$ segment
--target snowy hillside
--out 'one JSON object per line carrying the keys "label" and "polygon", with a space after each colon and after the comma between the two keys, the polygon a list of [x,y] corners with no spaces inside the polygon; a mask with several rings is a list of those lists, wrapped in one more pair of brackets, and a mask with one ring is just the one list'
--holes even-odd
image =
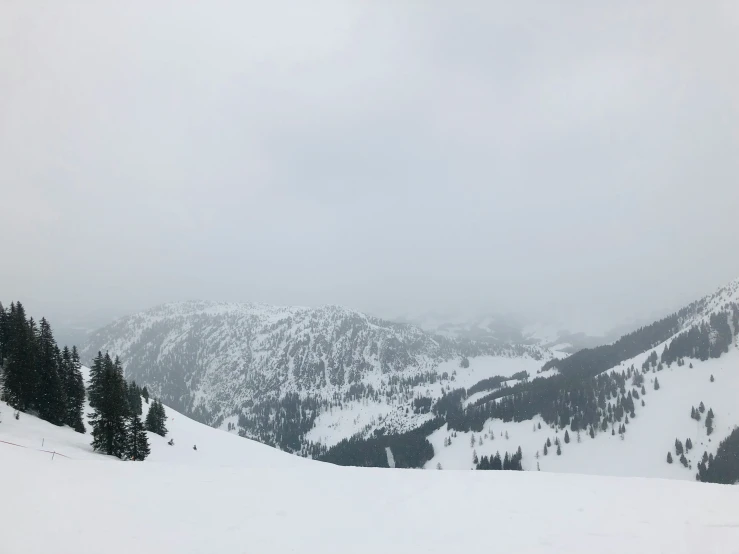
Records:
{"label": "snowy hillside", "polygon": [[[152,435],[152,456],[144,462],[127,462],[90,452],[89,437],[65,427],[56,427],[25,413],[16,421],[4,403],[0,405],[0,458],[2,466],[1,547],[2,554],[173,552],[180,554],[215,552],[415,552],[442,553],[491,549],[520,552],[563,553],[622,552],[739,553],[739,488],[698,483],[553,474],[542,472],[416,471],[345,468],[302,459],[191,421],[168,408],[170,433],[176,446],[168,446],[163,438]],[[42,437],[45,449],[65,454],[66,458],[39,450]]]}
{"label": "snowy hillside", "polygon": [[[383,420],[390,416],[394,430],[411,428],[420,422],[410,415],[415,397],[422,395],[437,399],[445,389],[473,385],[475,381],[496,375],[508,375],[512,366],[534,373],[554,353],[534,346],[498,346],[432,335],[410,325],[388,322],[340,307],[307,308],[203,302],[190,302],[165,305],[122,319],[94,333],[82,355],[89,360],[99,349],[121,357],[127,377],[145,385],[165,402],[209,424],[238,430],[244,435],[290,450],[313,455],[311,441],[325,446],[357,433],[366,433],[383,425]],[[473,361],[469,368],[460,367],[463,356]],[[408,410],[409,418],[397,417]]]}
{"label": "snowy hillside", "polygon": [[[285,453],[254,441],[244,439],[212,428],[194,421],[166,406],[168,432],[166,438],[149,432],[147,436],[151,447],[151,453],[145,462],[164,462],[168,463],[222,466],[257,467],[292,467],[310,462],[302,458]],[[50,460],[54,452],[54,460],[97,460],[116,464],[121,460],[93,451],[91,445],[90,424],[86,418],[87,433],[81,434],[68,427],[58,427],[29,414],[21,413],[17,421],[13,416],[14,411],[5,402],[0,402],[0,458],[11,455],[21,449],[30,459]],[[143,403],[143,419],[147,416],[150,404]],[[85,410],[86,415],[93,411],[88,405]],[[175,441],[174,447],[167,444],[170,439]]]}
{"label": "snowy hillside", "polygon": [[[627,380],[628,394],[636,393],[634,417],[626,424],[623,439],[617,431],[621,421],[610,423],[606,430],[594,427],[594,439],[587,430],[573,431],[572,427],[544,421],[541,416],[504,421],[499,418],[488,418],[480,431],[454,430],[445,425],[430,435],[429,440],[434,448],[434,457],[425,464],[426,468],[465,469],[474,468],[473,457],[492,456],[496,453],[515,452],[520,445],[523,455],[523,469],[623,476],[658,477],[693,480],[703,454],[714,455],[719,444],[739,423],[739,346],[734,307],[739,299],[739,279],[681,311],[673,335],[635,356],[624,360],[604,372],[609,375],[633,374]],[[667,352],[681,344],[690,351],[697,352],[696,347],[686,341],[689,333],[696,333],[700,329],[707,329],[708,344],[705,349],[712,354],[702,360],[697,357],[685,357],[671,362]],[[685,452],[686,468],[681,463],[675,449],[676,438],[684,445],[689,438],[694,448]],[[726,350],[712,352],[721,339],[715,326],[727,325]],[[691,410],[702,404],[706,407],[700,422],[691,417]],[[715,416],[710,437],[704,420],[709,409]],[[645,394],[639,394],[642,386],[632,384],[643,377]],[[555,439],[560,441],[561,455],[556,455]],[[615,395],[604,404],[615,408]],[[543,447],[548,438],[551,444],[545,457]],[[674,459],[670,465],[666,460],[668,451]],[[565,430],[570,438],[565,444]],[[564,384],[561,391],[569,391]],[[655,391],[655,379],[659,385]]]}

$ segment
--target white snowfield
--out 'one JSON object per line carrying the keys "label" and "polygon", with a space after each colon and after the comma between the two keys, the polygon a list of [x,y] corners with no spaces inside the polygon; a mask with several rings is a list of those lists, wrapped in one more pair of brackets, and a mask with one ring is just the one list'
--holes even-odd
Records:
{"label": "white snowfield", "polygon": [[[167,439],[149,434],[153,453],[145,462],[125,462],[90,451],[90,434],[81,435],[68,428],[58,428],[24,413],[16,421],[9,406],[0,402],[0,440],[23,446],[0,443],[0,550],[3,554],[94,553],[287,553],[291,552],[342,553],[412,552],[441,553],[490,550],[535,553],[739,553],[739,487],[662,480],[596,477],[535,472],[430,471],[344,468],[302,459],[197,423],[167,408],[169,433]],[[64,454],[67,458],[40,451],[42,438],[45,450]],[[171,436],[175,446],[165,444]]]}

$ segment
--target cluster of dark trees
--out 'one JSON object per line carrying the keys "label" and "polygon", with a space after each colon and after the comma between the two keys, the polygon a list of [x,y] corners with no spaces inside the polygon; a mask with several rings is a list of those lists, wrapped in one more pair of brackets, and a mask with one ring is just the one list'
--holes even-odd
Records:
{"label": "cluster of dark trees", "polygon": [[144,460],[150,452],[146,431],[150,431],[164,436],[167,431],[165,426],[166,416],[163,405],[157,400],[152,400],[145,424],[140,420],[143,410],[141,398],[148,402],[149,397],[146,388],[141,388],[133,382],[129,385],[123,376],[122,364],[117,357],[113,360],[108,353],[98,352],[90,368],[90,382],[88,392],[89,401],[93,411],[90,415],[93,439],[92,445],[95,450],[121,458],[135,460]]}
{"label": "cluster of dark trees", "polygon": [[19,412],[31,412],[56,425],[67,425],[81,433],[85,432],[83,417],[85,391],[80,360],[76,347],[60,349],[55,341],[50,324],[43,318],[37,323],[31,318],[27,318],[23,304],[14,301],[6,311],[0,303],[0,368],[2,372],[2,399]]}
{"label": "cluster of dark trees", "polygon": [[494,376],[481,380],[466,390],[467,396],[486,390],[494,389],[499,387],[509,380],[524,380],[528,379],[529,375],[526,371],[522,371],[515,373],[509,377],[498,376]]}
{"label": "cluster of dark trees", "polygon": [[729,320],[733,322],[734,329],[739,329],[739,305],[731,304],[725,310],[711,315],[709,321],[693,326],[673,339],[661,354],[661,362],[668,365],[683,358],[688,357],[705,361],[711,358],[717,358],[727,352],[733,339],[733,335]]}
{"label": "cluster of dark trees", "polygon": [[239,432],[240,436],[249,436],[266,444],[278,447],[289,452],[298,453],[304,450],[306,442],[305,436],[312,427],[321,408],[327,409],[328,403],[324,400],[309,396],[303,398],[297,393],[289,393],[280,399],[265,399],[258,403],[249,402],[245,406],[238,419]]}
{"label": "cluster of dark trees", "polygon": [[0,304],[0,368],[2,372],[2,399],[19,412],[29,412],[56,425],[67,425],[82,433],[86,431],[83,420],[86,395],[94,411],[90,416],[93,449],[122,458],[142,460],[150,453],[145,430],[166,433],[163,422],[166,418],[163,406],[158,403],[153,415],[154,426],[145,428],[140,418],[142,411],[142,395],[148,402],[148,391],[133,382],[129,385],[124,378],[121,364],[117,357],[114,362],[108,354],[98,353],[91,368],[89,390],[85,390],[79,354],[76,347],[60,349],[54,338],[50,324],[43,317],[38,324],[31,318],[26,317],[25,309],[20,302],[13,302],[7,311]]}
{"label": "cluster of dark trees", "polygon": [[702,460],[698,465],[698,472],[696,476],[697,481],[726,484],[734,484],[739,482],[739,428],[735,428],[728,437],[721,441],[715,457],[704,452]]}
{"label": "cluster of dark trees", "polygon": [[502,460],[498,451],[494,456],[482,456],[476,466],[476,470],[513,470],[522,471],[522,452],[520,446],[519,446],[517,451],[511,455],[506,451],[504,458]]}
{"label": "cluster of dark trees", "polygon": [[381,431],[376,432],[369,438],[352,437],[341,441],[318,458],[323,461],[339,465],[369,467],[388,467],[386,447],[391,448],[396,468],[420,468],[434,456],[433,446],[427,441],[427,436],[444,424],[441,419],[436,418],[409,432],[398,434],[386,434]]}
{"label": "cluster of dark trees", "polygon": [[444,397],[438,402],[443,402],[444,410],[434,408],[435,412],[444,413],[451,429],[462,431],[480,431],[489,418],[499,418],[505,421],[521,421],[530,419],[539,414],[548,423],[563,428],[568,427],[573,432],[584,430],[591,434],[602,431],[622,422],[627,423],[636,416],[637,403],[633,400],[642,398],[647,393],[641,372],[632,366],[623,371],[604,373],[595,377],[585,378],[560,375],[548,378],[537,378],[530,382],[516,385],[487,395],[465,410],[460,403]]}
{"label": "cluster of dark trees", "polygon": [[[706,415],[705,423],[707,435],[711,435],[713,431],[713,425],[714,413],[711,407]],[[705,404],[701,401],[697,410],[693,405],[691,408],[691,417],[697,421],[701,421],[701,416],[705,411]]]}
{"label": "cluster of dark trees", "polygon": [[[681,325],[689,316],[699,313],[704,307],[705,299],[694,303],[663,319],[625,335],[612,344],[579,351],[567,358],[551,360],[544,365],[543,369],[555,367],[563,374],[587,376],[595,375],[656,346],[680,331]],[[666,364],[683,357],[692,357],[704,360],[710,357],[717,357],[727,349],[732,337],[731,329],[728,323],[730,318],[734,323],[734,330],[739,329],[739,305],[729,303],[722,312],[712,315],[709,322],[692,328],[674,339],[662,360]],[[715,332],[718,339],[713,345],[705,340],[711,332]]]}

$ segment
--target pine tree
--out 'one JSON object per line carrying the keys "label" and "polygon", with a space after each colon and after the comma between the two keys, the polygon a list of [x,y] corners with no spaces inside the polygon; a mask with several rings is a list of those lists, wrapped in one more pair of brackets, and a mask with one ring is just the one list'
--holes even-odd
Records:
{"label": "pine tree", "polygon": [[165,424],[166,419],[167,419],[164,407],[159,400],[156,399],[151,402],[148,414],[147,415],[145,425],[146,430],[153,432],[161,436],[165,436],[167,432]]}
{"label": "pine tree", "polygon": [[64,388],[67,401],[65,412],[65,423],[76,430],[77,432],[84,433],[85,429],[83,421],[83,415],[85,395],[85,390],[83,378],[81,372],[81,365],[78,352],[75,346],[70,350],[65,346],[62,352],[62,362],[61,364]]}
{"label": "pine tree", "polygon": [[658,379],[655,376],[654,386],[654,390],[659,390],[660,387]]}
{"label": "pine tree", "polygon": [[678,439],[676,437],[675,444],[675,451],[677,455],[681,455],[684,451],[682,442]]}
{"label": "pine tree", "polygon": [[570,441],[570,439],[568,431],[566,429],[564,437],[564,441],[567,445]]}
{"label": "pine tree", "polygon": [[148,390],[146,386],[144,386],[141,394],[147,404],[149,404],[149,394]]}
{"label": "pine tree", "polygon": [[667,455],[667,462],[668,464],[672,464],[673,462],[673,458],[671,452],[668,452]]}
{"label": "pine tree", "polygon": [[557,450],[556,452],[558,456],[561,455],[562,452],[561,447],[560,445],[557,445]]}
{"label": "pine tree", "polygon": [[12,407],[19,411],[24,411],[34,407],[37,387],[37,376],[35,360],[35,340],[32,320],[27,322],[23,305],[18,301],[17,303],[11,303],[10,308],[4,318],[3,371],[3,385],[2,398]]}
{"label": "pine tree", "polygon": [[88,395],[90,406],[94,408],[97,406],[102,392],[102,383],[104,378],[105,366],[104,368],[105,359],[100,351],[99,351],[92,364],[90,367],[90,372],[88,390]]}
{"label": "pine tree", "polygon": [[686,452],[689,452],[692,448],[693,447],[692,442],[690,438],[687,438],[685,442],[685,448]]}
{"label": "pine tree", "polygon": [[550,438],[547,438],[546,445],[549,447],[551,447],[552,444]]}
{"label": "pine tree", "polygon": [[503,462],[503,470],[509,470],[511,469],[510,464],[510,457],[508,453],[506,451],[505,456]]}
{"label": "pine tree", "polygon": [[37,339],[37,351],[36,362],[39,379],[35,404],[40,418],[57,425],[64,425],[66,418],[66,397],[58,365],[60,356],[49,323],[43,317],[40,322]]}
{"label": "pine tree", "polygon": [[473,450],[473,464],[477,465],[479,463],[479,459],[476,450]]}
{"label": "pine tree", "polygon": [[543,447],[543,454],[544,456],[548,455],[548,447],[546,442]]}
{"label": "pine tree", "polygon": [[594,440],[595,436],[594,430],[592,426],[592,425],[591,425],[589,433],[591,438],[593,438]]}
{"label": "pine tree", "polygon": [[133,413],[128,419],[125,456],[129,459],[136,461],[142,461],[149,455],[150,449],[148,439],[139,415]]}
{"label": "pine tree", "polygon": [[102,373],[98,376],[98,380],[96,393],[97,397],[95,409],[90,418],[93,440],[92,445],[95,450],[119,457],[123,457],[126,453],[127,437],[127,430],[126,419],[128,412],[125,381],[120,364],[112,361],[107,352],[103,359]]}
{"label": "pine tree", "polygon": [[705,406],[703,402],[701,401],[698,410],[699,408],[700,413],[704,413],[705,411]]}
{"label": "pine tree", "polygon": [[710,378],[710,382],[713,383],[715,380],[713,374],[711,374]]}
{"label": "pine tree", "polygon": [[128,388],[128,399],[129,409],[132,413],[140,416],[143,412],[143,409],[141,397],[141,389],[137,386],[135,381],[132,381]]}

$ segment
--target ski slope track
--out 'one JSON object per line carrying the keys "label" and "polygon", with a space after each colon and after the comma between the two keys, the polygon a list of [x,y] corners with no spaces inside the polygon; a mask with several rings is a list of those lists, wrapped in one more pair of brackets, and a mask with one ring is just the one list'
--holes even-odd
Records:
{"label": "ski slope track", "polygon": [[[127,462],[92,452],[89,434],[81,435],[66,427],[57,427],[24,413],[15,421],[8,405],[0,402],[0,481],[3,493],[0,502],[0,550],[5,554],[175,553],[179,554],[223,552],[242,553],[278,552],[333,553],[419,552],[436,553],[489,549],[533,553],[620,553],[626,552],[723,553],[739,552],[739,487],[662,480],[562,475],[543,472],[425,471],[345,468],[308,460],[202,425],[167,407],[169,435],[165,438],[149,434],[153,454],[144,462]],[[44,439],[44,449],[66,454],[68,459],[37,450]]]}

